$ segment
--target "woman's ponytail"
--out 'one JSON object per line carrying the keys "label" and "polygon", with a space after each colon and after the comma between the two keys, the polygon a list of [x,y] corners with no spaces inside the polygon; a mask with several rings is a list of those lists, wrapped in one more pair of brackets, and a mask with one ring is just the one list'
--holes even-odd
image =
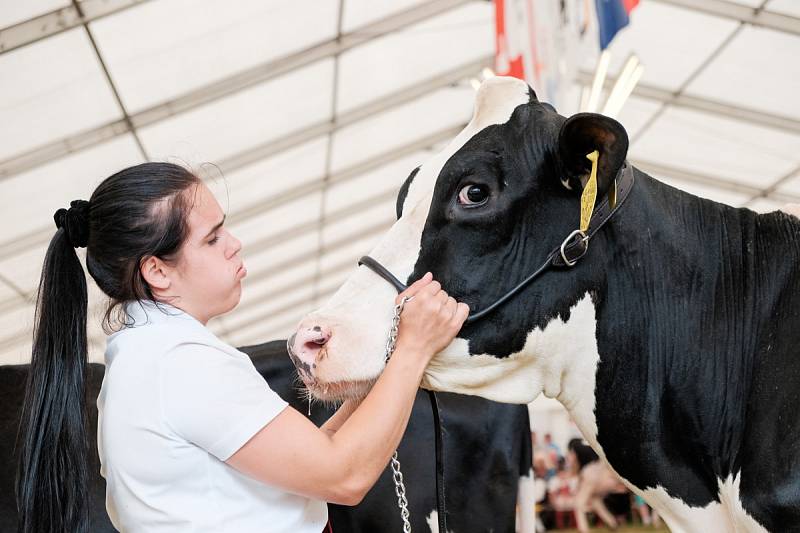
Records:
{"label": "woman's ponytail", "polygon": [[86,278],[75,248],[87,246],[89,202],[75,201],[69,210],[61,209],[54,216],[58,229],[47,250],[40,281],[36,309],[32,354],[22,415],[22,435],[17,493],[20,533],[88,532],[88,458],[89,446],[86,428],[87,314],[87,285]]}

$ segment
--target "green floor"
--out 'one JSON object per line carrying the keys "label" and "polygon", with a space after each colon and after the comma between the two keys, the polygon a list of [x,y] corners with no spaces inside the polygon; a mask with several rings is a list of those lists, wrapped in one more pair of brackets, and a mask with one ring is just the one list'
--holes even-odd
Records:
{"label": "green floor", "polygon": [[[659,527],[659,528],[643,526],[623,526],[616,530],[618,533],[622,532],[629,533],[669,533],[669,530],[664,526]],[[612,531],[606,528],[592,528],[590,531],[595,533]],[[569,529],[567,530],[553,530],[551,531],[562,533],[577,533],[577,530],[573,529]]]}

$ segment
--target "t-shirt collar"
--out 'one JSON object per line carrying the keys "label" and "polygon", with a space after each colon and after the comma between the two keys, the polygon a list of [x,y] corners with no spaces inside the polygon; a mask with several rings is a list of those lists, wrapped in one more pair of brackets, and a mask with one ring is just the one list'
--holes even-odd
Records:
{"label": "t-shirt collar", "polygon": [[155,324],[178,321],[200,323],[196,319],[184,311],[170,304],[148,300],[142,300],[140,301],[133,301],[125,303],[125,309],[130,321],[125,327],[138,327],[149,324]]}

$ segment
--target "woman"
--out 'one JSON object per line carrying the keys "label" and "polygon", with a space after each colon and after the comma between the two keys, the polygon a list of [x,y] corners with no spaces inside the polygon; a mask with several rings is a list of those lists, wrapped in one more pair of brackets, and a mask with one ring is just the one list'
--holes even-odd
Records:
{"label": "woman", "polygon": [[107,485],[106,506],[113,524],[122,531],[232,531],[320,532],[328,521],[324,501],[352,505],[360,501],[382,472],[404,431],[421,377],[432,356],[452,340],[469,312],[466,305],[454,302],[428,274],[399,297],[414,296],[404,310],[396,351],[369,394],[360,402],[348,401],[319,429],[270,390],[246,355],[216,338],[205,326],[209,319],[232,310],[240,300],[242,278],[247,274],[240,256],[241,244],[224,226],[225,215],[207,187],[187,169],[167,163],[145,163],[114,174],[99,185],[88,202],[76,201],[55,213],[57,230],[48,248],[40,282],[30,375],[24,408],[25,426],[18,491],[21,530],[25,532],[87,531],[87,443],[85,433],[84,390],[87,350],[87,286],[75,248],[86,247],[87,271],[111,301],[103,325],[113,331],[106,350],[106,371],[98,402],[98,448]]}

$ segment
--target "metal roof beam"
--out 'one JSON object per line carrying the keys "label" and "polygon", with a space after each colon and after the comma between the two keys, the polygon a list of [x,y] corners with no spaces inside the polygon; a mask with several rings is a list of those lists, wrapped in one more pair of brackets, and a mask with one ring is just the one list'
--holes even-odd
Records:
{"label": "metal roof beam", "polygon": [[634,157],[631,162],[643,171],[700,185],[726,190],[754,197],[764,197],[780,203],[800,203],[800,196],[768,189],[764,190],[751,185],[726,180],[705,174],[678,168],[670,165],[638,159]]}
{"label": "metal roof beam", "polygon": [[[265,158],[300,145],[322,135],[330,134],[340,129],[413,100],[433,90],[455,83],[470,73],[480,69],[483,59],[460,66],[453,70],[371,102],[362,107],[339,116],[335,125],[329,121],[312,125],[257,147],[251,148],[220,161],[219,166],[228,173],[256,162],[258,157]],[[367,172],[399,158],[456,136],[465,124],[461,124],[434,133],[404,146],[400,146],[336,173],[330,177],[330,183],[336,183]],[[243,207],[240,211],[231,215],[230,223],[234,224],[264,212],[266,207],[276,205],[322,189],[324,177],[281,194],[273,199]],[[0,258],[13,256],[47,244],[55,232],[50,224],[0,243]]]}
{"label": "metal roof beam", "polygon": [[[717,116],[738,120],[787,132],[793,134],[800,134],[800,120],[795,119],[755,109],[725,103],[701,97],[674,92],[651,85],[639,83],[635,88],[632,94],[634,96],[680,108],[703,112]],[[586,71],[581,71],[577,77],[577,82],[585,86],[591,86],[594,74]],[[616,81],[615,77],[608,77],[605,82],[605,89],[611,89]]]}
{"label": "metal roof beam", "polygon": [[143,3],[150,0],[81,0],[78,7],[70,5],[10,26],[0,29],[0,55],[94,21],[119,12]]}
{"label": "metal roof beam", "polygon": [[655,0],[658,2],[708,14],[737,21],[741,23],[800,36],[800,18],[772,11],[752,7],[724,0]]}

